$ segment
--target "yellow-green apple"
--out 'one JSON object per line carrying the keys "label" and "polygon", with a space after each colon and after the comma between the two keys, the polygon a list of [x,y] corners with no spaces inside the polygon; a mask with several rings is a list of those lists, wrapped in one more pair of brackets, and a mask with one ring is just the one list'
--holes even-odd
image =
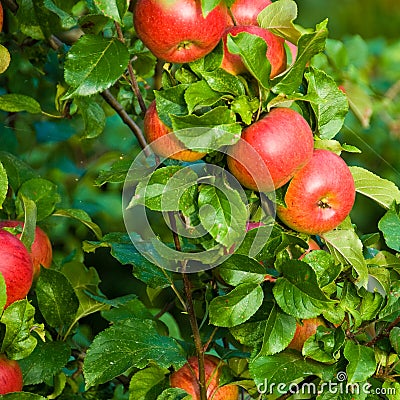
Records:
{"label": "yellow-green apple", "polygon": [[299,171],[294,175],[289,184],[284,198],[286,206],[277,205],[277,214],[280,220],[293,230],[311,235],[324,233],[337,227],[349,215],[355,200],[355,184],[350,170],[344,160],[336,154],[324,149],[316,149],[314,153],[312,159]]}
{"label": "yellow-green apple", "polygon": [[0,354],[0,395],[6,394],[14,392],[18,392],[22,391],[23,385],[23,377],[21,369],[17,361],[8,359],[5,354]]}
{"label": "yellow-green apple", "polygon": [[232,14],[236,25],[258,25],[257,17],[259,13],[272,3],[270,0],[236,0],[234,4],[230,8]]}
{"label": "yellow-green apple", "polygon": [[[43,231],[40,227],[36,226],[34,240],[31,247],[30,254],[32,259],[34,270],[33,276],[33,280],[37,279],[40,273],[41,266],[48,268],[51,266],[52,260],[52,245],[47,234]],[[18,226],[23,227],[24,223],[21,221],[9,220],[4,221],[0,221],[0,228],[7,227],[13,228]],[[17,234],[16,237],[20,238],[21,234]]]}
{"label": "yellow-green apple", "polygon": [[286,52],[284,45],[284,39],[275,35],[268,30],[257,26],[231,26],[226,29],[222,38],[223,42],[223,57],[221,65],[221,68],[234,75],[245,73],[247,69],[240,56],[229,52],[227,44],[229,34],[234,37],[242,32],[246,32],[250,34],[255,35],[263,39],[267,45],[266,57],[271,65],[270,77],[272,78],[285,70],[287,66]]}
{"label": "yellow-green apple", "polygon": [[168,62],[177,63],[186,63],[191,62],[204,56],[213,50],[219,42],[227,25],[228,19],[227,9],[222,1],[204,18],[200,0],[138,0],[134,7],[133,17],[134,25],[137,35],[155,56]]}
{"label": "yellow-green apple", "polygon": [[5,307],[18,300],[25,298],[31,288],[33,280],[33,265],[31,257],[23,243],[16,237],[12,234],[0,228],[0,271],[5,279],[7,299]]}
{"label": "yellow-green apple", "polygon": [[[207,400],[238,400],[238,387],[235,385],[228,385],[219,387],[219,383],[223,362],[217,357],[210,355],[205,355],[204,357],[205,377],[207,389]],[[174,388],[180,388],[184,390],[192,396],[193,400],[200,400],[200,393],[198,380],[199,378],[199,373],[198,360],[196,356],[191,356],[185,365],[170,376],[170,385]]]}
{"label": "yellow-green apple", "polygon": [[[241,139],[228,150],[227,164],[230,171],[244,187],[258,191],[270,192],[284,185],[303,167],[312,159],[314,142],[312,131],[306,120],[295,110],[288,108],[274,108],[261,119],[243,130]],[[270,177],[260,173],[260,161],[269,169]],[[249,144],[261,158],[254,157],[249,153],[248,146]],[[246,164],[241,160],[246,160]]]}
{"label": "yellow-green apple", "polygon": [[147,109],[144,119],[144,134],[147,141],[151,146],[152,150],[157,154],[161,156],[170,158],[189,162],[196,161],[204,157],[205,153],[197,152],[186,148],[176,137],[172,132],[172,131],[167,125],[163,123],[158,114],[155,101],[153,101]]}
{"label": "yellow-green apple", "polygon": [[316,333],[318,326],[326,326],[324,321],[320,318],[312,318],[310,319],[305,319],[300,322],[302,323],[296,322],[296,330],[293,338],[288,347],[289,348],[295,349],[301,352],[305,341],[310,337]]}

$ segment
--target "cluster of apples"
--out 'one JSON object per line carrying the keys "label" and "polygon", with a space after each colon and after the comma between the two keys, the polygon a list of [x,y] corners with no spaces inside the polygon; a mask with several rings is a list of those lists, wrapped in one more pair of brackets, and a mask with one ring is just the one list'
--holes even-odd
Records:
{"label": "cluster of apples", "polygon": [[[7,298],[5,308],[6,308],[16,301],[25,298],[31,288],[34,281],[38,278],[41,266],[49,268],[52,262],[52,245],[47,235],[40,227],[36,227],[34,241],[29,252],[20,239],[21,233],[15,235],[2,228],[12,228],[23,227],[23,222],[19,221],[8,220],[6,221],[0,221],[0,270],[5,282]],[[21,391],[23,386],[22,372],[17,362],[13,360],[8,359],[5,354],[0,354],[0,394],[4,394]]]}

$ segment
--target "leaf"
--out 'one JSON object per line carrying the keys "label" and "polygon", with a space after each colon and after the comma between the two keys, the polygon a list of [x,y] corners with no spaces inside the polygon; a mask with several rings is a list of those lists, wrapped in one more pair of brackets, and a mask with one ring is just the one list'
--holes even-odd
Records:
{"label": "leaf", "polygon": [[186,90],[184,95],[186,103],[187,103],[188,111],[190,114],[198,107],[211,106],[218,102],[222,97],[221,93],[216,92],[213,90],[211,88],[205,80],[201,80],[190,85],[188,89]]}
{"label": "leaf", "polygon": [[130,381],[129,390],[130,393],[129,400],[143,400],[149,397],[154,398],[161,393],[164,382],[169,371],[166,369],[161,368],[157,366],[151,366],[135,373],[132,377]]}
{"label": "leaf", "polygon": [[273,288],[273,293],[277,304],[281,307],[284,312],[297,318],[301,318],[305,319],[317,317],[326,309],[328,304],[332,302],[322,291],[319,287],[316,274],[312,268],[304,262],[296,260],[291,260],[282,264],[280,267],[283,276],[278,278]]}
{"label": "leaf", "polygon": [[217,7],[220,2],[220,0],[201,0],[202,13],[204,18],[206,18],[209,13],[216,7]]}
{"label": "leaf", "polygon": [[123,183],[127,176],[129,170],[132,163],[132,159],[125,157],[122,158],[113,163],[109,170],[102,170],[99,174],[95,181],[96,186],[101,186],[107,183]]}
{"label": "leaf", "polygon": [[79,301],[71,284],[65,275],[57,271],[50,269],[42,269],[36,287],[36,292],[39,308],[45,320],[50,326],[58,329],[62,329],[69,326],[73,322],[79,306]]}
{"label": "leaf", "polygon": [[74,43],[67,54],[64,71],[65,81],[72,87],[64,98],[69,98],[77,96],[88,96],[104,90],[110,87],[122,75],[128,64],[129,60],[129,52],[125,45],[115,38],[108,39],[95,35],[84,35],[78,41]]}
{"label": "leaf", "polygon": [[85,97],[76,97],[75,102],[79,109],[79,111],[82,116],[84,123],[84,130],[81,139],[92,139],[98,137],[104,130],[106,123],[106,118],[105,113],[102,107],[97,103],[93,101],[93,99]]}
{"label": "leaf", "polygon": [[210,323],[217,326],[228,327],[232,327],[241,324],[249,319],[258,309],[261,305],[263,300],[263,292],[261,287],[257,284],[245,283],[238,286],[226,295],[217,297],[212,300],[209,305]]}
{"label": "leaf", "polygon": [[296,3],[291,0],[281,0],[271,4],[262,11],[258,16],[257,20],[259,25],[263,28],[269,30],[276,35],[281,36],[293,43],[296,44],[302,33],[294,26],[293,22],[297,17],[298,12]]}
{"label": "leaf", "polygon": [[310,67],[309,71],[304,74],[308,84],[307,94],[316,95],[317,101],[311,102],[311,106],[316,116],[319,135],[323,139],[332,139],[339,132],[343,125],[345,117],[348,111],[348,104],[346,96],[337,86],[337,83],[328,75],[323,71],[316,68]]}
{"label": "leaf", "polygon": [[37,209],[36,205],[34,201],[29,199],[24,196],[20,196],[22,201],[24,210],[24,223],[20,239],[24,244],[29,251],[31,250],[31,247],[35,239],[35,234],[37,218]]}
{"label": "leaf", "polygon": [[57,6],[53,1],[49,0],[44,0],[43,5],[50,11],[54,13],[60,18],[62,27],[66,29],[70,29],[74,27],[76,24],[76,19],[62,9]]}
{"label": "leaf", "polygon": [[266,57],[267,45],[263,39],[256,35],[250,34],[246,32],[241,32],[234,36],[228,33],[227,42],[227,47],[229,52],[240,56],[249,73],[256,79],[263,88],[269,89],[269,81],[271,70],[271,65]]}
{"label": "leaf", "polygon": [[172,123],[170,115],[178,116],[179,115],[186,115],[188,111],[184,96],[186,89],[190,86],[185,84],[181,84],[165,89],[154,92],[156,104],[157,113],[162,122],[168,126],[172,128]]}
{"label": "leaf", "polygon": [[1,315],[4,309],[5,305],[7,301],[6,286],[6,284],[2,273],[0,271],[0,315]]}
{"label": "leaf", "polygon": [[35,308],[26,300],[19,300],[8,306],[1,317],[0,322],[5,325],[6,329],[1,348],[1,353],[6,353],[9,358],[18,360],[27,357],[34,349],[37,343],[37,339],[31,335],[31,330],[35,324],[34,320]]}
{"label": "leaf", "polygon": [[178,388],[169,388],[165,390],[157,397],[157,399],[155,400],[190,400],[191,396],[190,398],[188,394],[185,390]]}
{"label": "leaf", "polygon": [[383,233],[387,246],[396,251],[400,251],[400,208],[397,204],[393,204],[392,206],[385,214],[378,223],[379,230]]}
{"label": "leaf", "polygon": [[355,183],[356,191],[370,198],[384,208],[389,209],[393,202],[394,201],[400,203],[400,190],[392,181],[384,179],[364,168],[356,166],[348,166],[351,172]]}
{"label": "leaf", "polygon": [[9,51],[2,45],[0,45],[0,74],[4,73],[8,68],[11,61],[11,57]]}
{"label": "leaf", "polygon": [[79,209],[58,209],[51,215],[58,217],[58,216],[63,217],[71,218],[75,219],[80,222],[84,225],[88,227],[96,236],[99,240],[102,236],[102,232],[99,226],[93,222],[91,218],[86,211]]}
{"label": "leaf", "polygon": [[245,94],[245,88],[242,82],[238,77],[231,74],[221,68],[219,68],[213,71],[206,71],[201,73],[202,76],[208,84],[212,90],[222,93],[238,96]]}
{"label": "leaf", "polygon": [[293,338],[296,330],[296,319],[293,317],[283,312],[275,305],[270,314],[266,323],[262,345],[260,350],[256,357],[256,358],[275,354],[280,352],[287,347]]}
{"label": "leaf", "polygon": [[361,123],[364,129],[370,127],[370,121],[373,111],[373,103],[371,98],[367,92],[358,84],[347,81],[344,84],[345,92],[349,102],[350,108]]}
{"label": "leaf", "polygon": [[15,392],[7,394],[3,395],[0,395],[0,399],[9,400],[47,400],[46,398],[36,394],[25,392]]}
{"label": "leaf", "polygon": [[71,354],[70,346],[66,342],[57,341],[43,342],[39,341],[34,351],[27,357],[19,361],[23,374],[24,385],[35,385],[44,382],[60,372],[63,367],[67,364]]}
{"label": "leaf", "polygon": [[8,180],[7,173],[1,162],[0,163],[0,209],[2,209],[2,207],[3,203],[6,198],[8,190]]}
{"label": "leaf", "polygon": [[362,243],[357,234],[351,229],[344,229],[342,230],[334,230],[323,234],[322,236],[326,243],[332,255],[336,257],[338,261],[345,265],[352,265],[358,276],[356,282],[357,287],[366,287],[368,282],[368,271],[365,259],[364,260]]}
{"label": "leaf", "polygon": [[18,10],[16,15],[17,15],[20,30],[26,35],[32,37],[33,39],[40,40],[45,38],[44,32],[42,30],[40,22],[40,11],[35,5],[33,0],[22,0],[18,3],[19,7]]}
{"label": "leaf", "polygon": [[390,342],[393,348],[398,355],[400,352],[400,327],[393,327],[390,332],[389,336]]}
{"label": "leaf", "polygon": [[235,98],[231,104],[231,110],[236,113],[238,113],[243,121],[246,125],[250,125],[252,121],[254,113],[259,109],[260,103],[258,99],[256,98],[251,99],[247,96],[240,96]]}
{"label": "leaf", "polygon": [[38,114],[42,112],[40,104],[36,100],[29,96],[20,94],[5,94],[0,97],[0,110],[11,112],[20,112],[24,111],[28,112],[32,114]]}
{"label": "leaf", "polygon": [[129,1],[125,0],[94,0],[94,3],[101,12],[103,14],[113,20],[121,24],[123,23],[123,18],[128,8]]}
{"label": "leaf", "polygon": [[344,356],[349,361],[348,365],[346,369],[347,375],[347,380],[349,384],[360,382],[364,382],[374,374],[376,369],[376,363],[374,351],[372,348],[357,344],[356,344],[351,341],[347,341],[344,350]]}
{"label": "leaf", "polygon": [[136,319],[133,318],[116,324],[98,334],[95,338],[88,350],[84,362],[84,372],[86,388],[99,384],[107,382],[123,373],[130,368],[135,367],[142,369],[152,361],[162,368],[167,368],[172,365],[176,368],[181,367],[186,361],[181,349],[175,340],[169,337],[161,336],[157,331],[155,325],[152,321]]}

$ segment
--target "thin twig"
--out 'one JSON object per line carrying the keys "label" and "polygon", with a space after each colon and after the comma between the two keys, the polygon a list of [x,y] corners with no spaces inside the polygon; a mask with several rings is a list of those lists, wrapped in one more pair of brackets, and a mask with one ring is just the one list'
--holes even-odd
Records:
{"label": "thin twig", "polygon": [[400,322],[400,317],[397,317],[393,322],[389,324],[387,328],[384,329],[378,334],[368,342],[364,345],[370,347],[371,347],[375,345],[378,341],[388,336],[393,328],[397,326]]}

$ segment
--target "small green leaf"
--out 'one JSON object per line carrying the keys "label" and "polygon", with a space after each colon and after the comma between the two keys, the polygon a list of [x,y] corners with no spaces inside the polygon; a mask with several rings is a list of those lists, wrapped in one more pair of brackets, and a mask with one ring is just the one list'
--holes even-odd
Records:
{"label": "small green leaf", "polygon": [[0,163],[0,209],[2,209],[2,206],[7,194],[8,190],[8,180],[7,173],[1,162]]}
{"label": "small green leaf", "polygon": [[216,7],[217,7],[220,2],[220,0],[201,0],[201,1],[202,12],[205,19],[209,13]]}
{"label": "small green leaf", "polygon": [[71,86],[66,98],[77,96],[88,96],[104,90],[110,87],[122,75],[128,64],[129,60],[129,52],[125,45],[115,38],[108,39],[95,35],[85,35],[75,42],[67,54],[64,72],[65,81]]}
{"label": "small green leaf", "polygon": [[60,18],[62,27],[66,29],[70,29],[76,26],[76,19],[59,7],[51,0],[43,0],[43,4],[47,9],[55,14]]}
{"label": "small green leaf", "polygon": [[98,137],[103,131],[105,127],[106,122],[106,118],[105,113],[102,107],[97,103],[93,101],[93,99],[85,97],[76,97],[75,102],[79,108],[79,112],[82,116],[84,123],[84,130],[81,139],[92,139]]}
{"label": "small green leaf", "polygon": [[348,99],[351,110],[362,124],[363,128],[368,128],[370,125],[370,121],[373,111],[373,101],[370,96],[359,84],[350,82],[345,82],[345,87],[346,95]]}
{"label": "small green leaf", "polygon": [[186,115],[188,111],[184,95],[186,90],[190,86],[185,84],[181,84],[172,87],[154,92],[156,104],[157,113],[162,122],[168,126],[172,128],[172,124],[170,115],[180,116],[178,115]]}
{"label": "small green leaf", "polygon": [[349,363],[346,369],[347,375],[347,380],[350,384],[358,382],[364,382],[374,374],[376,369],[376,363],[374,351],[372,348],[357,344],[356,344],[351,341],[347,341],[344,350],[344,355]]}
{"label": "small green leaf", "polygon": [[166,376],[169,372],[168,369],[161,368],[157,366],[151,366],[135,373],[132,377],[130,381],[129,390],[130,393],[129,400],[142,400],[150,397],[154,398],[161,393]]}
{"label": "small green leaf", "polygon": [[231,105],[231,110],[236,113],[238,113],[243,121],[246,125],[250,125],[253,119],[253,114],[259,109],[260,103],[258,99],[256,98],[251,99],[247,96],[242,96],[236,97],[233,101]]}
{"label": "small green leaf", "polygon": [[104,15],[113,20],[121,24],[122,24],[124,16],[128,8],[129,2],[128,0],[94,0],[94,3],[97,7]]}
{"label": "small green leaf", "polygon": [[29,199],[24,196],[20,196],[22,201],[24,210],[24,224],[20,238],[20,239],[24,244],[28,250],[30,250],[35,238],[35,234],[37,218],[37,210],[36,205],[34,201]]}
{"label": "small green leaf", "polygon": [[184,390],[179,388],[169,388],[165,390],[157,397],[157,399],[155,400],[190,400],[191,396]]}
{"label": "small green leaf", "polygon": [[4,278],[2,273],[0,271],[0,315],[1,315],[4,309],[5,305],[7,301],[6,286]]}
{"label": "small green leaf", "polygon": [[188,112],[191,113],[198,107],[211,106],[218,102],[222,97],[221,93],[215,92],[209,85],[205,80],[201,80],[190,85],[186,91],[184,96],[188,107]]}
{"label": "small green leaf", "polygon": [[400,352],[400,327],[393,327],[389,335],[390,342],[393,348],[396,352],[398,355]]}
{"label": "small green leaf", "polygon": [[245,283],[238,286],[226,295],[217,297],[212,300],[209,307],[210,317],[210,321],[213,325],[225,327],[232,327],[246,322],[258,309],[261,305],[263,300],[263,292],[261,287],[256,284]]}
{"label": "small green leaf", "polygon": [[378,226],[379,230],[383,233],[386,243],[392,250],[400,251],[400,206],[394,203],[392,206],[379,221]]}
{"label": "small green leaf", "polygon": [[239,96],[245,94],[245,88],[242,82],[238,77],[231,74],[223,69],[219,68],[213,71],[208,71],[202,72],[202,76],[206,81],[212,90],[229,95]]}
{"label": "small green leaf", "polygon": [[31,97],[26,95],[16,94],[6,94],[1,96],[0,97],[0,110],[11,112],[20,112],[24,111],[28,112],[32,114],[38,114],[42,112],[40,104],[36,100]]}

